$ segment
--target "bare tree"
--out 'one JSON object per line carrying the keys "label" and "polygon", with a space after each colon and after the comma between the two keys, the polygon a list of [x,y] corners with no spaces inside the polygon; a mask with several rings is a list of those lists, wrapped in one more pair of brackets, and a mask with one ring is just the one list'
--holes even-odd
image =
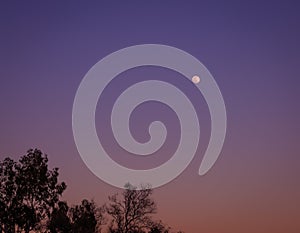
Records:
{"label": "bare tree", "polygon": [[109,229],[110,229],[110,232],[119,233],[124,233],[145,232],[149,231],[153,225],[152,215],[156,213],[156,206],[155,202],[151,198],[152,193],[152,189],[148,186],[149,187],[142,187],[142,189],[138,190],[133,186],[129,184],[125,184],[125,189],[120,199],[117,193],[116,195],[109,196],[109,203],[106,207],[106,211],[112,218]]}

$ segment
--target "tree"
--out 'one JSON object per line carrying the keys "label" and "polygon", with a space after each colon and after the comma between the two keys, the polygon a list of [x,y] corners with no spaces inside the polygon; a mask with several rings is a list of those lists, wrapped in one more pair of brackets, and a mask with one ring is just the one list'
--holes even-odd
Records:
{"label": "tree", "polygon": [[152,189],[149,187],[144,187],[140,190],[138,190],[130,184],[127,184],[123,193],[121,199],[119,199],[117,194],[110,196],[109,199],[110,203],[106,207],[106,211],[112,219],[110,223],[109,231],[116,233],[124,233],[145,232],[151,229],[153,225],[152,215],[156,212],[156,206],[155,202],[151,198],[152,193]]}
{"label": "tree", "polygon": [[70,209],[70,212],[72,224],[72,232],[75,233],[79,233],[83,232],[88,233],[93,233],[96,231],[97,221],[96,213],[97,209],[95,204],[93,201],[89,201],[85,199],[83,199],[80,205],[77,205]]}
{"label": "tree", "polygon": [[168,227],[160,221],[159,221],[157,222],[156,222],[152,225],[150,230],[149,233],[169,233],[170,227]]}
{"label": "tree", "polygon": [[66,188],[66,184],[64,182],[60,183],[58,181],[58,167],[51,170],[48,169],[48,161],[47,156],[37,149],[34,150],[30,149],[17,163],[7,157],[0,165],[0,179],[1,183],[0,192],[0,203],[1,209],[0,213],[1,219],[1,230],[7,233],[19,232],[23,231],[27,233],[32,230],[38,229],[39,225],[42,221],[47,219],[50,215],[63,192]]}
{"label": "tree", "polygon": [[151,196],[153,192],[150,186],[142,186],[140,190],[129,184],[125,185],[125,189],[120,196],[117,194],[109,196],[109,203],[101,208],[98,208],[94,201],[89,201],[85,199],[80,204],[69,208],[66,202],[60,201],[60,197],[66,188],[65,182],[58,182],[58,168],[48,169],[48,157],[37,149],[34,150],[30,149],[17,163],[13,159],[7,158],[0,162],[0,233],[19,233],[23,232],[28,233],[31,231],[37,232],[64,233],[90,233],[101,232],[101,227],[108,227],[108,233],[170,233],[170,228],[166,226],[160,221],[155,221],[151,218],[157,211],[156,205]]}
{"label": "tree", "polygon": [[23,228],[26,233],[35,229],[42,220],[50,216],[51,211],[52,211],[66,187],[64,182],[58,184],[58,167],[51,170],[48,169],[48,160],[47,155],[44,155],[39,149],[32,150],[31,148],[26,155],[22,156],[19,162],[20,164],[17,168],[17,177],[16,182],[18,187],[17,194],[22,201],[24,210],[25,210],[23,218],[25,220]]}
{"label": "tree", "polygon": [[16,177],[16,164],[13,160],[9,158],[5,158],[4,160],[0,162],[0,232],[4,231],[5,232],[10,233],[15,232],[15,227],[18,223],[19,201],[17,194]]}
{"label": "tree", "polygon": [[58,205],[51,214],[50,218],[48,222],[47,227],[51,233],[95,233],[97,229],[97,222],[101,223],[101,213],[94,202],[83,199],[80,205],[76,205],[70,208],[68,206],[66,202],[59,202]]}
{"label": "tree", "polygon": [[47,226],[51,233],[64,233],[71,232],[72,227],[70,219],[68,215],[69,208],[66,202],[61,202],[63,201],[59,202],[58,203],[58,207],[54,209],[52,213],[51,212],[51,216]]}

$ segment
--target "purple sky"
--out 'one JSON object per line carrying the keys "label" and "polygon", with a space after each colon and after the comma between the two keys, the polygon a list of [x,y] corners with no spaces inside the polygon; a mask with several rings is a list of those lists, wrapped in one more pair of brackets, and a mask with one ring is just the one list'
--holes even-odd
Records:
{"label": "purple sky", "polygon": [[[9,156],[16,158],[25,153],[27,149],[38,147],[49,155],[50,165],[60,167],[61,179],[67,182],[68,188],[63,198],[74,204],[84,198],[93,198],[100,204],[105,202],[108,194],[121,191],[106,184],[93,175],[83,163],[78,153],[73,139],[71,120],[73,99],[80,82],[88,70],[103,57],[119,49],[136,44],[153,43],[170,45],[186,51],[196,57],[211,71],[221,90],[226,104],[228,117],[228,133],[220,158],[207,175],[200,177],[197,173],[209,136],[209,115],[204,100],[200,100],[202,136],[199,152],[186,171],[171,183],[155,190],[155,198],[158,202],[159,216],[170,225],[190,233],[265,233],[300,232],[300,187],[299,183],[300,171],[300,110],[299,106],[300,92],[299,68],[300,64],[300,4],[295,1],[252,1],[245,2],[237,1],[205,1],[124,1],[105,3],[90,1],[73,2],[69,1],[43,2],[35,1],[1,1],[0,6],[0,75],[1,79],[0,92],[1,117],[0,122],[0,159]],[[150,67],[136,69],[123,74],[129,80],[146,73],[148,77],[173,77],[173,72]],[[134,159],[115,150],[114,159],[125,164]],[[165,150],[170,153],[177,139],[174,135]],[[151,166],[168,158],[167,153],[158,159],[150,159]],[[97,110],[97,127],[101,128],[101,105]],[[113,87],[107,96],[112,99],[116,91]],[[159,118],[167,121],[169,117],[163,113]],[[172,118],[171,124],[176,124],[176,119]],[[152,106],[160,113],[159,107]]]}

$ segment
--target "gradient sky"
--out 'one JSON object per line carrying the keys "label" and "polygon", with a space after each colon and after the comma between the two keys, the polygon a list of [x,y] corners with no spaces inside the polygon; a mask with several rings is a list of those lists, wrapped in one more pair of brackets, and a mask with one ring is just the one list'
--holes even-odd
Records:
{"label": "gradient sky", "polygon": [[[213,74],[222,92],[226,104],[228,117],[228,134],[220,157],[212,169],[205,176],[199,177],[197,173],[209,136],[209,115],[204,100],[199,97],[202,127],[201,144],[196,157],[187,169],[175,181],[155,190],[154,198],[158,203],[158,216],[175,229],[181,229],[189,233],[267,233],[300,233],[300,143],[300,110],[299,106],[300,94],[299,68],[300,64],[300,4],[296,1],[219,1],[112,1],[108,2],[84,1],[25,1],[1,1],[0,6],[0,81],[0,159],[9,156],[17,159],[29,149],[37,147],[48,154],[51,166],[59,166],[61,180],[67,181],[68,187],[62,199],[74,204],[85,198],[93,198],[100,204],[105,203],[107,195],[121,191],[103,182],[93,175],[81,160],[73,140],[71,120],[73,99],[82,78],[91,67],[103,57],[119,49],[136,44],[153,43],[170,45],[186,51],[200,60]],[[177,74],[162,69],[146,67],[134,69],[123,74],[129,79],[145,74],[149,77],[163,78],[172,77]],[[132,157],[117,152],[111,157],[126,165],[131,164]],[[157,162],[166,160],[169,155],[163,153],[162,160],[150,159],[151,166],[155,166]],[[96,122],[101,132],[101,110],[99,105]],[[160,117],[166,121],[171,119],[162,113]],[[106,94],[112,99],[116,90]],[[166,152],[172,153],[172,147],[166,147]],[[170,145],[177,141],[173,136]],[[176,123],[175,117],[170,124]]]}

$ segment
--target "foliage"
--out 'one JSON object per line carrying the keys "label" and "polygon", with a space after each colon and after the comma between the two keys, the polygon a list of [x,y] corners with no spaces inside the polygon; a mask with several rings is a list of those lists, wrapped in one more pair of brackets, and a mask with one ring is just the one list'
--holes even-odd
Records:
{"label": "foliage", "polygon": [[19,207],[20,201],[17,195],[16,176],[17,171],[16,170],[16,164],[13,160],[9,158],[5,158],[3,162],[0,162],[0,228],[1,232],[4,231],[8,233],[13,232],[15,225],[21,222],[18,213],[21,208]]}
{"label": "foliage", "polygon": [[60,196],[66,188],[66,184],[64,182],[60,183],[58,181],[58,167],[51,170],[48,169],[48,158],[41,151],[36,149],[34,150],[30,149],[24,156],[22,156],[18,163],[9,158],[4,159],[4,161],[0,163],[0,180],[1,184],[0,189],[0,204],[2,208],[0,212],[1,220],[1,230],[10,233],[10,232],[21,231],[28,232],[37,229],[40,223],[48,217],[58,201]]}
{"label": "foliage", "polygon": [[60,233],[58,232],[67,233],[92,233],[96,232],[97,222],[97,213],[98,209],[93,201],[89,201],[84,198],[80,205],[76,205],[70,208],[68,206],[66,202],[59,202],[57,207],[52,213],[49,220],[48,224],[48,228],[51,233]]}
{"label": "foliage", "polygon": [[66,202],[59,202],[57,208],[55,208],[50,217],[50,219],[48,223],[48,228],[51,233],[62,232],[71,232],[72,227],[70,219],[68,215],[69,208]]}
{"label": "foliage", "polygon": [[94,233],[96,229],[97,222],[96,215],[97,208],[94,202],[89,202],[88,200],[84,199],[81,204],[82,205],[77,205],[71,209],[70,214],[71,212],[71,220],[73,225],[72,230],[73,233],[79,233],[83,232],[88,233]]}
{"label": "foliage", "polygon": [[101,232],[106,227],[108,233],[170,233],[170,228],[160,221],[154,221],[152,218],[157,211],[156,204],[152,198],[153,191],[150,186],[143,186],[139,189],[127,183],[124,190],[120,195],[116,194],[108,197],[109,203],[99,208],[94,201],[82,200],[81,204],[69,207],[67,202],[60,201],[60,198],[66,188],[65,182],[58,182],[58,168],[48,169],[48,157],[37,149],[33,150],[31,149],[17,162],[10,158],[6,158],[0,162],[0,233],[19,233],[23,232],[28,233],[31,231],[47,233],[92,233]]}

